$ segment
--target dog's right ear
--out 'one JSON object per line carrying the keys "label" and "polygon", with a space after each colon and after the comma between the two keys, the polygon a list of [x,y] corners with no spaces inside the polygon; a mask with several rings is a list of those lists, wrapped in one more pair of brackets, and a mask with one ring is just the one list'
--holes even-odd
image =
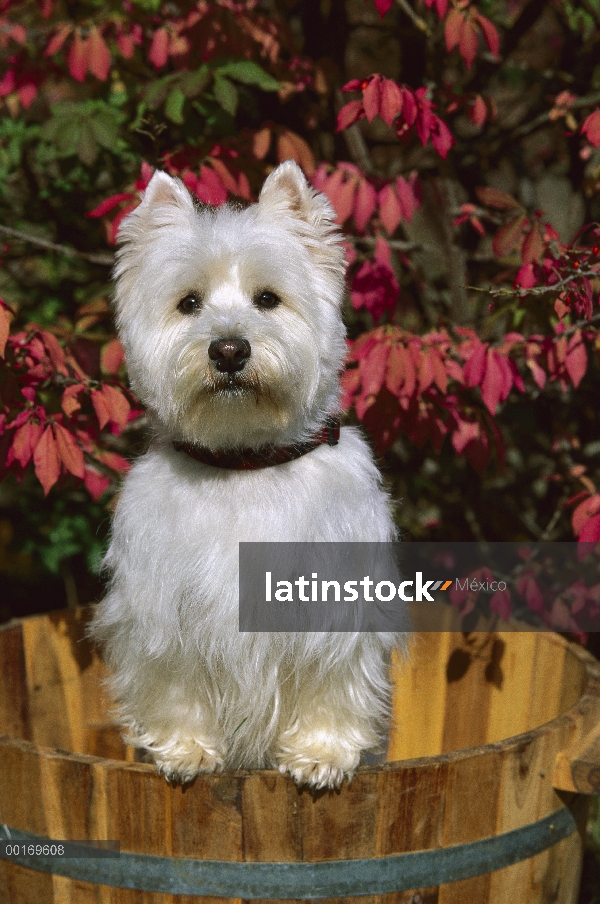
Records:
{"label": "dog's right ear", "polygon": [[156,171],[152,177],[142,197],[141,203],[135,210],[124,219],[119,229],[117,239],[119,243],[134,241],[139,238],[140,230],[150,225],[176,225],[195,213],[192,199],[185,185],[178,179],[172,177],[161,171]]}
{"label": "dog's right ear", "polygon": [[173,207],[180,208],[187,211],[193,209],[193,202],[187,189],[181,181],[161,171],[155,171],[144,193],[140,208]]}

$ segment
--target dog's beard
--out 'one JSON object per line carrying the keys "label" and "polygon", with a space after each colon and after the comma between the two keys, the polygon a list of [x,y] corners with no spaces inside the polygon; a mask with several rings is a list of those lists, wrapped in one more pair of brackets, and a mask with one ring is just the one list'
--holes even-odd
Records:
{"label": "dog's beard", "polygon": [[251,368],[245,367],[242,371],[231,373],[221,373],[210,367],[205,377],[202,392],[216,399],[220,397],[224,399],[231,398],[244,398],[251,395],[258,404],[262,396],[269,395],[268,388],[261,380],[256,372]]}
{"label": "dog's beard", "polygon": [[177,392],[168,411],[168,422],[172,435],[184,441],[197,443],[216,449],[258,446],[277,443],[295,415],[295,401],[277,390],[278,383],[273,375],[261,375],[249,363],[241,371],[223,374],[208,364],[201,372],[192,368],[178,375]]}

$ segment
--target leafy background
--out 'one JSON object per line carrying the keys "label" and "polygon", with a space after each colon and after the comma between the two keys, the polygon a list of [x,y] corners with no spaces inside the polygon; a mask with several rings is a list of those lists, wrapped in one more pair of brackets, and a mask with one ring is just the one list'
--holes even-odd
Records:
{"label": "leafy background", "polygon": [[[0,619],[86,602],[102,594],[99,566],[120,478],[147,440],[144,411],[130,391],[110,311],[110,271],[118,227],[157,167],[179,176],[202,203],[254,200],[266,175],[279,162],[292,157],[335,207],[347,239],[349,355],[343,383],[348,422],[361,423],[373,441],[395,502],[397,522],[407,540],[600,540],[599,334],[600,200],[600,0],[220,0],[195,2],[147,0],[42,0],[37,4],[0,0],[0,424]],[[600,587],[595,585],[567,598],[573,635],[598,653],[597,636],[579,631],[575,611],[600,618]],[[549,619],[564,611],[565,599],[542,598],[533,576],[526,583]],[[592,855],[581,895],[600,900]],[[515,600],[496,598],[489,606],[507,616]],[[599,844],[597,817],[590,829],[591,846]]]}

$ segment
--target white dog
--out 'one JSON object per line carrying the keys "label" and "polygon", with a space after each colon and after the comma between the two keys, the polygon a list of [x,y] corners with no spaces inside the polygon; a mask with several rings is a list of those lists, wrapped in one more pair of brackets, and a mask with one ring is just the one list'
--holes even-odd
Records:
{"label": "white dog", "polygon": [[98,607],[91,631],[101,645],[112,676],[110,685],[130,742],[147,750],[167,780],[187,782],[199,773],[226,768],[275,767],[316,788],[339,786],[358,766],[362,752],[377,747],[389,708],[389,661],[391,648],[402,640],[393,633],[241,633],[238,628],[238,542],[243,541],[390,541],[396,537],[387,499],[368,446],[356,429],[343,428],[336,446],[333,425],[339,411],[339,378],[347,348],[340,310],[344,286],[344,251],[328,199],[310,188],[296,164],[288,160],[268,176],[257,204],[247,207],[198,208],[181,182],[157,171],[138,206],[120,228],[116,291],[117,322],[133,387],[150,411],[156,430],[150,450],[131,467],[118,502],[106,564],[112,576],[109,594]]}

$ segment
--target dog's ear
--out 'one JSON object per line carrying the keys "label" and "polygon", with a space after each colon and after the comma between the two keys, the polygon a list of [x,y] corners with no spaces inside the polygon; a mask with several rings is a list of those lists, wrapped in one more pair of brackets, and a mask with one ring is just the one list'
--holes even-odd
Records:
{"label": "dog's ear", "polygon": [[175,224],[194,213],[194,205],[191,196],[181,180],[172,177],[161,171],[156,171],[152,177],[143,195],[140,205],[128,216],[124,219],[120,227],[117,238],[119,243],[134,241],[139,237],[140,229],[144,229],[149,225],[167,225],[171,223]]}
{"label": "dog's ear", "polygon": [[140,209],[144,208],[148,210],[156,207],[175,207],[186,211],[193,210],[193,202],[187,189],[181,181],[161,171],[155,171],[144,193]]}
{"label": "dog's ear", "polygon": [[274,213],[279,212],[294,216],[314,226],[321,220],[326,219],[333,223],[336,218],[336,214],[327,198],[310,187],[299,166],[292,160],[287,160],[272,171],[265,181],[259,197],[259,207]]}
{"label": "dog's ear", "polygon": [[344,271],[344,254],[341,246],[342,236],[336,221],[336,213],[327,197],[314,189],[309,185],[300,168],[293,160],[288,160],[277,167],[267,178],[260,193],[258,204],[259,212],[269,217],[285,217],[290,222],[294,223],[299,234],[311,247],[312,252],[334,269]]}

